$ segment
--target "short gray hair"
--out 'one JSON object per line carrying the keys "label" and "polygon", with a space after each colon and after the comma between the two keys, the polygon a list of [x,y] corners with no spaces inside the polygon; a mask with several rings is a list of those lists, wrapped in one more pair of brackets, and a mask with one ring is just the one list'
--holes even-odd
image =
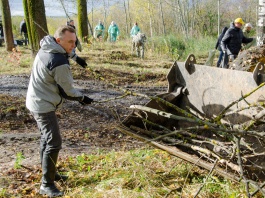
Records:
{"label": "short gray hair", "polygon": [[73,27],[66,25],[62,26],[60,26],[56,31],[54,35],[55,38],[62,38],[66,31],[68,31],[72,33],[76,33],[75,29]]}

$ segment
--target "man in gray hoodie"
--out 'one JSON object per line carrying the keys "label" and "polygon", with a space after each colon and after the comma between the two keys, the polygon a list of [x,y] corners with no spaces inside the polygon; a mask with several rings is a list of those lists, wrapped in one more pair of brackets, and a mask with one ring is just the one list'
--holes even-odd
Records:
{"label": "man in gray hoodie", "polygon": [[75,29],[69,26],[62,26],[55,32],[54,37],[50,36],[46,36],[42,39],[40,44],[41,48],[36,56],[34,61],[26,98],[26,105],[32,114],[37,123],[39,129],[41,133],[40,148],[40,154],[42,169],[42,183],[40,189],[40,194],[45,194],[51,197],[62,196],[63,192],[58,189],[53,182],[61,179],[66,180],[67,176],[62,176],[56,173],[56,164],[58,157],[59,151],[62,147],[62,140],[56,115],[55,113],[56,109],[60,107],[65,99],[78,101],[84,105],[92,103],[94,100],[84,95],[73,87],[73,79],[70,68],[69,61],[69,57],[75,47],[76,38]]}

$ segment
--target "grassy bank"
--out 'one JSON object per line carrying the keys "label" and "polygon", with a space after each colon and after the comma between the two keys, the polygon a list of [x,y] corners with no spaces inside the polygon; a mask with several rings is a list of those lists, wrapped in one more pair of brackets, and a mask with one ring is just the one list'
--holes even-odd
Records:
{"label": "grassy bank", "polygon": [[[170,198],[183,197],[187,198],[195,195],[203,184],[205,185],[200,192],[199,197],[210,198],[227,198],[246,197],[244,187],[241,183],[234,182],[218,177],[213,173],[208,178],[208,171],[201,169],[196,166],[170,155],[163,151],[146,147],[145,148],[128,151],[118,151],[106,152],[98,150],[91,154],[83,154],[73,157],[69,157],[65,159],[61,159],[58,166],[60,172],[69,176],[69,180],[64,183],[61,182],[57,183],[60,189],[65,191],[65,197],[78,198],[85,198],[89,197],[98,198],[110,198],[114,197],[121,198],[148,198],[165,197]],[[12,197],[16,193],[16,197],[39,197],[38,192],[41,176],[39,168],[32,172],[22,168],[13,170],[13,176],[16,176],[25,181],[15,189],[10,188],[4,188],[0,189],[0,197]],[[11,185],[15,185],[11,179],[5,182]],[[20,157],[19,162],[23,162]]]}

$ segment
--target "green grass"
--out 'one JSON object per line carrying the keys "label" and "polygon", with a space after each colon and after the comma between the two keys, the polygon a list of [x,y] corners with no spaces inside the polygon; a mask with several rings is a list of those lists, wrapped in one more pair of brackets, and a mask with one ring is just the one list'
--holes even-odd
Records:
{"label": "green grass", "polygon": [[225,179],[216,177],[214,174],[205,182],[208,171],[199,168],[183,161],[160,150],[146,148],[144,149],[139,149],[123,152],[100,152],[88,155],[84,154],[74,157],[70,157],[63,161],[60,165],[69,176],[69,181],[62,186],[66,191],[66,195],[70,197],[84,198],[87,197],[100,198],[104,197],[131,198],[141,197],[145,198],[150,197],[190,197],[194,196],[204,181],[206,184],[200,193],[200,197],[208,198],[213,197],[244,197],[245,190],[243,185],[239,183],[235,183]]}
{"label": "green grass", "polygon": [[[98,198],[114,198],[156,198],[165,197],[169,198],[188,197],[193,197],[204,183],[204,186],[200,192],[198,197],[209,198],[246,198],[245,186],[242,183],[234,182],[218,176],[213,173],[208,177],[209,171],[192,164],[186,162],[161,150],[155,149],[148,147],[141,148],[128,151],[112,151],[94,150],[92,154],[86,154],[82,153],[79,155],[60,159],[57,165],[60,174],[64,174],[69,176],[67,182],[61,182],[57,183],[60,190],[65,192],[65,198],[85,198],[89,197]],[[38,193],[41,177],[40,171],[37,167],[31,168],[34,170],[22,169],[20,165],[23,161],[23,154],[17,153],[17,168],[13,171],[9,171],[10,176],[6,179],[0,177],[0,183],[3,182],[6,187],[0,185],[0,198],[13,197],[41,197]],[[255,198],[261,198],[262,194],[257,194]],[[21,184],[20,176],[26,181]],[[253,189],[249,189],[253,192]]]}
{"label": "green grass", "polygon": [[11,74],[21,74],[30,73],[33,60],[31,57],[29,49],[19,46],[11,52],[7,52],[4,47],[0,47],[0,74],[10,75]]}

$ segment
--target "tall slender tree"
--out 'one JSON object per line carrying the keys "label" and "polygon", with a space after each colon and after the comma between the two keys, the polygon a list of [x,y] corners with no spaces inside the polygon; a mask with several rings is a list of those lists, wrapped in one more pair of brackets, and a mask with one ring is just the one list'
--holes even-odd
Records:
{"label": "tall slender tree", "polygon": [[12,50],[15,46],[14,47],[14,42],[12,30],[12,25],[11,14],[10,10],[9,1],[7,0],[1,0],[0,3],[1,9],[3,20],[3,27],[4,31],[5,45],[7,51],[12,51]]}
{"label": "tall slender tree", "polygon": [[132,24],[130,12],[130,0],[127,0],[127,5],[128,15],[129,23],[129,27],[132,27]]}
{"label": "tall slender tree", "polygon": [[153,29],[152,16],[151,9],[150,0],[148,0],[148,9],[149,21],[150,33],[150,37],[154,36],[153,35]]}
{"label": "tall slender tree", "polygon": [[126,4],[125,0],[124,1],[124,8],[126,23],[125,21],[126,29],[126,35],[130,34],[129,33],[128,21],[127,12]]}
{"label": "tall slender tree", "polygon": [[29,43],[30,41],[32,55],[35,56],[40,47],[40,41],[44,36],[49,34],[48,31],[46,18],[44,2],[43,0],[23,0],[23,4],[25,17],[28,31]]}
{"label": "tall slender tree", "polygon": [[83,42],[87,42],[88,36],[88,27],[89,23],[88,23],[87,6],[87,1],[85,0],[77,0],[78,19],[78,34],[81,38]]}
{"label": "tall slender tree", "polygon": [[159,0],[159,4],[160,14],[162,22],[162,26],[163,34],[166,35],[166,30],[164,16],[162,4],[162,2],[163,1]]}

